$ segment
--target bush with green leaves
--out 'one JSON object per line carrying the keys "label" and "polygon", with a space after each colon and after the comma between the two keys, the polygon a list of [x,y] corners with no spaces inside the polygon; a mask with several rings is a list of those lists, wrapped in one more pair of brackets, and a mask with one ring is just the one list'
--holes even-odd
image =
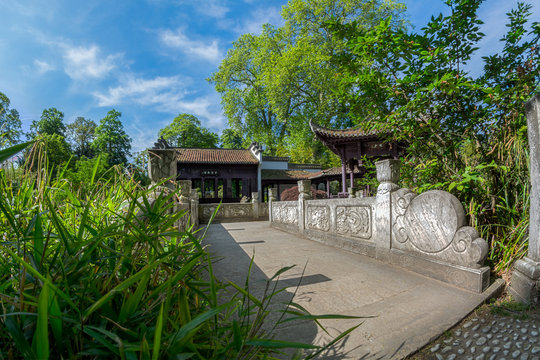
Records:
{"label": "bush with green leaves", "polygon": [[[201,245],[198,233],[193,230],[179,231],[174,225],[185,213],[172,211],[178,191],[166,192],[140,188],[139,184],[118,171],[104,179],[97,176],[99,165],[97,161],[84,187],[79,187],[64,179],[62,171],[53,178],[48,171],[32,171],[29,163],[25,169],[0,168],[0,339],[0,357],[32,359],[64,358],[179,359],[233,359],[270,358],[282,348],[312,349],[306,358],[314,357],[324,349],[313,345],[274,340],[271,331],[276,326],[263,326],[273,309],[269,306],[275,295],[283,291],[269,286],[286,268],[279,271],[274,278],[268,280],[267,290],[261,300],[249,293],[249,285],[221,284],[213,274],[211,258]],[[317,320],[291,301],[283,307],[279,322],[294,319]],[[0,164],[30,144],[26,143],[0,151]],[[219,296],[226,287],[235,291],[225,299]],[[344,338],[353,328],[336,338],[330,345]]]}
{"label": "bush with green leaves", "polygon": [[508,13],[507,31],[501,40],[502,52],[483,58],[484,71],[478,76],[468,70],[483,35],[480,30],[482,22],[477,13],[482,0],[445,0],[451,14],[433,16],[426,26],[416,32],[393,27],[391,17],[370,29],[360,29],[354,24],[333,23],[333,30],[346,41],[346,49],[333,59],[340,69],[340,84],[336,91],[351,118],[368,130],[378,130],[408,145],[402,173],[403,185],[421,191],[436,188],[451,191],[463,202],[470,218],[470,224],[479,228],[481,233],[491,244],[489,259],[496,269],[502,271],[509,268],[513,260],[525,254],[529,188],[528,151],[524,102],[540,90],[540,23],[530,21],[532,6],[519,2],[516,8]]}

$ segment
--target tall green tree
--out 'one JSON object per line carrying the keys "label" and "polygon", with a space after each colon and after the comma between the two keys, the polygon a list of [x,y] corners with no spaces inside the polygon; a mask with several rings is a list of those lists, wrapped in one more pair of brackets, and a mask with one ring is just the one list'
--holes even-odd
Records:
{"label": "tall green tree", "polygon": [[402,179],[406,186],[418,189],[441,188],[454,192],[465,204],[472,225],[482,224],[482,236],[491,241],[490,255],[495,263],[499,261],[499,269],[510,266],[511,260],[523,253],[528,217],[528,171],[526,125],[524,102],[540,90],[540,24],[527,21],[531,16],[531,6],[519,3],[516,9],[508,13],[507,33],[502,39],[503,50],[495,55],[484,58],[484,73],[477,78],[466,71],[483,35],[480,31],[481,19],[476,15],[482,0],[446,0],[451,15],[432,17],[431,21],[418,33],[392,28],[390,18],[371,30],[359,30],[352,24],[337,24],[334,30],[347,41],[346,51],[335,57],[342,74],[337,93],[348,110],[351,119],[369,129],[377,129],[407,143],[408,147]]}
{"label": "tall green tree", "polygon": [[283,8],[282,15],[284,22],[283,27],[264,26],[261,35],[245,34],[236,41],[217,71],[209,79],[215,86],[222,98],[222,104],[231,127],[240,129],[248,138],[261,142],[270,154],[281,155],[292,153],[294,161],[317,161],[323,151],[321,144],[315,140],[307,122],[312,119],[323,125],[350,126],[345,110],[333,92],[340,80],[337,68],[331,59],[344,48],[345,42],[330,31],[328,22],[335,19],[347,24],[356,19],[355,26],[359,28],[371,28],[387,17],[393,15],[393,27],[402,26],[403,4],[394,1],[352,0],[292,0]]}
{"label": "tall green tree", "polygon": [[97,125],[94,121],[87,119],[83,117],[77,117],[73,123],[67,125],[67,137],[68,141],[71,145],[74,152],[79,158],[83,156],[87,158],[93,157],[93,150],[91,145],[94,139],[96,129]]}
{"label": "tall green tree", "polygon": [[235,149],[240,149],[247,148],[246,143],[245,145],[246,139],[242,135],[240,131],[235,129],[227,128],[222,131],[220,138],[220,145],[222,148]]}
{"label": "tall green tree", "polygon": [[210,131],[206,128],[202,126],[200,120],[195,116],[190,114],[182,113],[175,117],[172,123],[160,130],[158,135],[166,140],[171,146],[178,147],[205,148],[216,148],[218,143],[219,138],[218,135]]}
{"label": "tall green tree", "polygon": [[54,107],[43,110],[41,117],[39,121],[34,120],[30,126],[31,134],[34,138],[38,134],[48,134],[50,135],[57,134],[65,138],[66,127],[63,122],[64,118],[64,113]]}
{"label": "tall green tree", "polygon": [[96,154],[101,154],[103,153],[108,155],[108,160],[110,165],[125,164],[127,163],[127,159],[130,155],[131,145],[131,139],[124,130],[122,122],[120,121],[121,113],[113,109],[111,109],[104,118],[100,120],[100,124],[96,127],[95,131],[94,140],[92,144],[92,148]]}
{"label": "tall green tree", "polygon": [[22,124],[19,115],[18,111],[15,109],[10,109],[10,100],[4,93],[0,92],[0,149],[4,147],[11,146],[20,142],[22,133]]}

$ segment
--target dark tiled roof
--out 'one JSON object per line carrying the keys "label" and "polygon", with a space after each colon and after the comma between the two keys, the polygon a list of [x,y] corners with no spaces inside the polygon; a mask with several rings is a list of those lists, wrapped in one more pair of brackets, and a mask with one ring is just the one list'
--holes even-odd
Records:
{"label": "dark tiled roof", "polygon": [[[311,173],[310,179],[315,179],[323,177],[336,176],[341,176],[342,172],[342,171],[341,167],[335,167],[333,168],[325,169],[319,172],[315,173]],[[354,167],[354,174],[359,174],[362,172],[356,167]],[[347,174],[349,174],[349,172],[347,169]]]}
{"label": "dark tiled roof", "polygon": [[263,161],[289,161],[290,158],[285,156],[284,157],[276,156],[263,156]]}
{"label": "dark tiled roof", "polygon": [[304,180],[309,178],[313,173],[305,171],[299,170],[261,170],[261,174],[262,180]]}
{"label": "dark tiled roof", "polygon": [[312,130],[317,136],[321,136],[327,138],[339,138],[344,139],[348,138],[352,139],[376,136],[379,132],[375,130],[365,131],[359,127],[355,128],[343,129],[329,129],[321,126],[311,121],[310,122],[310,126]]}
{"label": "dark tiled roof", "polygon": [[177,157],[178,162],[183,163],[199,163],[222,164],[258,164],[258,160],[254,156],[249,150],[241,149],[205,149],[183,148],[176,148],[178,154]]}

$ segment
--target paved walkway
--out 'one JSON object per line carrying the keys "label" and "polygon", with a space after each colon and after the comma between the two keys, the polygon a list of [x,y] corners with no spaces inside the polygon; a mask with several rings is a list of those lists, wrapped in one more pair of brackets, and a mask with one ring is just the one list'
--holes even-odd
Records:
{"label": "paved walkway", "polygon": [[[250,291],[260,296],[264,290],[265,282],[284,266],[298,265],[280,277],[278,287],[288,287],[287,292],[280,295],[285,301],[296,290],[295,301],[314,314],[339,314],[370,317],[359,320],[328,320],[322,322],[332,336],[362,322],[361,326],[353,332],[338,346],[325,355],[324,359],[377,359],[402,358],[418,350],[459,322],[484,301],[500,284],[494,284],[482,295],[462,290],[435,280],[356,254],[337,249],[268,227],[268,222],[242,222],[210,225],[205,243],[209,246],[209,251],[220,259],[214,265],[216,275],[221,279],[243,284],[251,258],[254,254],[254,263],[251,274]],[[288,340],[306,342],[321,345],[329,341],[330,337],[311,323],[292,324],[279,330],[278,337]],[[301,279],[300,286],[295,288]]]}

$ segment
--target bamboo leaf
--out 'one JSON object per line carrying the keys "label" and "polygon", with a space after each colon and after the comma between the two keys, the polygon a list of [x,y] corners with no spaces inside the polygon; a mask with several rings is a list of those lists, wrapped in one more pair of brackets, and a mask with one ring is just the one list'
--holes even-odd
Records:
{"label": "bamboo leaf", "polygon": [[171,341],[171,348],[173,352],[180,347],[188,342],[200,326],[201,326],[207,321],[227,308],[230,305],[227,303],[215,308],[211,309],[197,316],[193,320],[186,324],[182,326],[179,330],[173,337]]}
{"label": "bamboo leaf", "polygon": [[[36,329],[34,336],[36,347],[36,352],[37,356],[40,360],[49,358],[49,349],[48,328],[48,324],[49,290],[49,286],[46,282],[42,288],[38,300],[38,306],[37,311],[38,315]],[[50,281],[50,276],[47,276],[48,280]]]}
{"label": "bamboo leaf", "polygon": [[30,141],[24,143],[18,144],[2,150],[0,150],[0,163],[2,163],[7,160],[16,155],[20,152],[25,149],[35,141]]}
{"label": "bamboo leaf", "polygon": [[163,302],[160,307],[160,311],[157,320],[154,337],[152,352],[152,360],[157,360],[159,357],[161,342],[161,338],[163,327],[163,313],[164,307]]}
{"label": "bamboo leaf", "polygon": [[287,348],[314,349],[318,349],[321,347],[316,345],[297,342],[269,339],[254,339],[246,341],[246,345],[263,347],[266,348]]}
{"label": "bamboo leaf", "polygon": [[259,307],[262,307],[263,305],[261,301],[247,291],[243,288],[232,282],[229,282],[229,284],[239,291],[242,294],[247,297],[255,304]]}
{"label": "bamboo leaf", "polygon": [[24,359],[28,359],[30,360],[37,359],[36,355],[32,348],[26,339],[16,320],[15,321],[15,316],[6,316],[4,322],[5,326],[15,343],[17,349],[23,356]]}
{"label": "bamboo leaf", "polygon": [[91,306],[84,312],[84,319],[86,319],[95,311],[105,304],[114,294],[127,288],[145,276],[156,267],[164,261],[164,259],[160,259],[162,260],[157,260],[152,263],[147,265],[141,270],[116,286],[106,294],[99,299]]}
{"label": "bamboo leaf", "polygon": [[137,286],[136,290],[133,295],[127,298],[120,311],[120,314],[118,318],[118,322],[122,322],[128,318],[134,313],[138,306],[147,288],[148,283],[150,278],[150,274],[146,274]]}

